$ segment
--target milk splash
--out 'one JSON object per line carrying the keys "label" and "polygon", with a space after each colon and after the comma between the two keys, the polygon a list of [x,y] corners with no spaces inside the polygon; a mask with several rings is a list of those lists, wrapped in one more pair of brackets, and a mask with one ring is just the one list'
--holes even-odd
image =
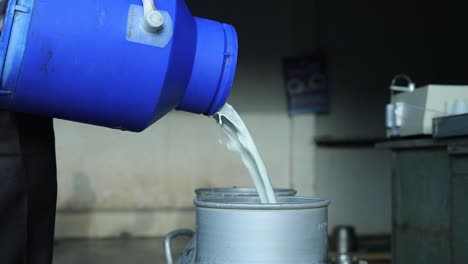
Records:
{"label": "milk splash", "polygon": [[240,153],[242,160],[248,171],[254,183],[262,203],[275,203],[277,202],[275,194],[268,175],[267,171],[253,140],[246,126],[241,118],[232,106],[226,103],[221,110],[213,116],[222,128],[226,136],[224,142],[229,149]]}

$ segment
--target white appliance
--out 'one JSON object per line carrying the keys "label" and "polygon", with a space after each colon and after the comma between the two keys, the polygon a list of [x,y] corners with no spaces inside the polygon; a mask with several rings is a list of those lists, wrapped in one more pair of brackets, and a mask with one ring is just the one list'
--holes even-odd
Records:
{"label": "white appliance", "polygon": [[391,87],[392,93],[395,91],[403,91],[397,94],[392,94],[391,102],[387,107],[387,114],[386,118],[387,134],[388,137],[423,135],[432,135],[432,123],[434,118],[445,116],[468,113],[468,85],[429,85],[414,89],[414,83],[409,81],[410,85],[408,87],[394,86],[394,82]]}

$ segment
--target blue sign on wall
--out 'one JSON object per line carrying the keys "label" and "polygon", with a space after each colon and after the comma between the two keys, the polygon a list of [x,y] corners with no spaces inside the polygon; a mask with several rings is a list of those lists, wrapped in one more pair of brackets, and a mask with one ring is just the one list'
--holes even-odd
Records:
{"label": "blue sign on wall", "polygon": [[324,67],[321,58],[314,56],[305,56],[301,57],[284,58],[283,64],[285,79],[285,85],[288,107],[288,111],[290,115],[305,113],[323,113],[328,111],[329,105],[329,95]]}

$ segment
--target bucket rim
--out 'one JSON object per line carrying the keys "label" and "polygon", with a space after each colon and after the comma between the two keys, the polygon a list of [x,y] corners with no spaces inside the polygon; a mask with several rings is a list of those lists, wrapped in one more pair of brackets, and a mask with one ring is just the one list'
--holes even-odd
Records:
{"label": "bucket rim", "polygon": [[[243,187],[215,187],[213,188],[199,188],[195,190],[196,195],[198,196],[211,193],[216,194],[223,194],[227,196],[233,195],[240,196],[250,196],[254,195],[257,196],[258,194],[255,188]],[[281,196],[287,195],[288,196],[293,196],[297,194],[297,192],[295,189],[287,188],[274,188],[274,191],[276,195]],[[204,197],[206,196],[201,196]]]}
{"label": "bucket rim", "polygon": [[330,201],[324,198],[316,197],[306,197],[297,196],[293,197],[278,197],[278,203],[270,204],[261,204],[259,197],[201,197],[194,200],[194,203],[197,208],[230,209],[255,210],[289,210],[306,209],[327,208],[330,203]]}

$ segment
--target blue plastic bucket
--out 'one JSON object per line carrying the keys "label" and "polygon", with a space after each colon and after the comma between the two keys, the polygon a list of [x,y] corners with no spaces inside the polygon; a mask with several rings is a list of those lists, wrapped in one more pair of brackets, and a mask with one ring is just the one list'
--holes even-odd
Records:
{"label": "blue plastic bucket", "polygon": [[147,32],[142,24],[144,19],[142,3],[137,0],[85,0],[66,2],[62,0],[9,0],[0,41],[0,108],[132,131],[141,131],[173,109],[177,109],[200,114],[211,115],[221,108],[226,101],[233,82],[237,60],[237,34],[232,26],[204,19],[193,17],[182,0],[156,0],[156,7],[164,16],[164,27],[156,32]]}

